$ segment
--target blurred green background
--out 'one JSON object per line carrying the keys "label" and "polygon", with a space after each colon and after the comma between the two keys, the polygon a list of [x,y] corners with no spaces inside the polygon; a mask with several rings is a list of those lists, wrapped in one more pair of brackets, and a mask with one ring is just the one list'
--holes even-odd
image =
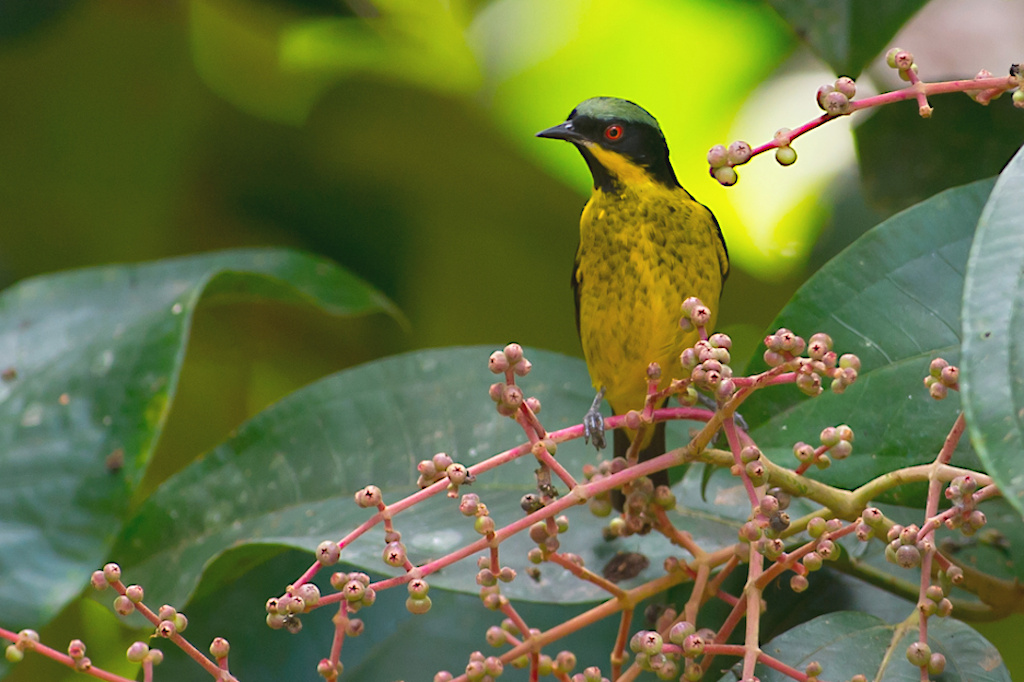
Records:
{"label": "blurred green background", "polygon": [[[791,3],[748,0],[563,0],[201,0],[149,3],[51,0],[0,3],[0,75],[6,91],[0,114],[0,284],[55,270],[121,261],[135,261],[244,245],[289,245],[324,254],[362,276],[393,299],[409,319],[407,327],[377,319],[339,329],[300,321],[286,311],[223,309],[201,322],[193,353],[197,363],[217,348],[223,328],[267,357],[286,348],[290,363],[258,362],[236,373],[246,387],[247,405],[231,419],[251,413],[290,386],[354,362],[411,348],[509,341],[578,354],[567,282],[581,210],[590,176],[571,146],[534,139],[533,132],[558,122],[581,100],[600,93],[634,99],[654,113],[665,130],[682,184],[718,214],[734,261],[719,320],[747,353],[788,295],[814,268],[888,213],[911,202],[864,202],[848,119],[799,140],[800,163],[785,171],[765,157],[742,169],[739,186],[723,189],[707,176],[704,156],[709,146],[741,136],[756,144],[819,114],[812,93],[832,72],[796,39]],[[858,18],[819,11],[821,24],[857,35]],[[232,376],[222,357],[211,360],[210,391]],[[903,0],[889,22],[892,32],[924,2]],[[844,53],[852,72],[861,68],[856,55]],[[996,173],[1009,152],[985,170]]]}
{"label": "blurred green background", "polygon": [[[999,40],[1022,12],[1007,2],[892,1],[880,18],[869,3],[726,0],[203,0],[132,3],[109,0],[0,1],[0,285],[55,270],[253,245],[287,245],[326,255],[361,276],[392,298],[408,319],[334,320],[289,308],[234,302],[200,309],[172,417],[149,471],[147,491],[274,399],[328,373],[379,356],[430,346],[509,342],[579,355],[568,281],[590,174],[571,146],[535,139],[532,133],[561,121],[579,101],[598,94],[629,98],[651,111],[663,125],[680,182],[718,215],[734,261],[718,324],[736,338],[739,358],[751,353],[780,306],[814,269],[884,217],[939,189],[995,174],[1024,139],[1024,127],[1010,105],[982,109],[961,95],[935,99],[936,119],[922,124],[910,108],[877,114],[856,131],[843,119],[797,142],[798,164],[783,170],[767,155],[740,169],[740,185],[725,190],[706,175],[706,149],[741,137],[757,145],[820,114],[813,93],[841,70],[856,76],[907,18],[915,17],[896,40],[916,53],[926,78],[970,77],[982,66],[999,73],[1020,57],[1020,39]],[[876,60],[857,81],[862,93],[895,85]],[[965,7],[984,20],[980,32],[947,14]]]}
{"label": "blurred green background", "polygon": [[[3,1],[0,12],[0,285],[55,270],[253,245],[287,245],[323,254],[358,274],[394,300],[407,319],[333,320],[284,307],[238,304],[200,308],[176,405],[143,494],[270,402],[322,375],[370,359],[415,348],[510,341],[579,355],[568,283],[582,206],[589,192],[590,174],[572,145],[537,139],[533,133],[561,121],[579,101],[598,94],[630,98],[651,111],[664,127],[679,180],[719,217],[734,265],[721,304],[719,327],[735,336],[737,365],[753,353],[767,325],[798,285],[822,263],[884,217],[945,187],[996,174],[1024,138],[1018,114],[1010,105],[982,108],[960,95],[937,98],[934,121],[914,121],[914,106],[886,108],[856,130],[843,118],[797,141],[798,163],[783,170],[767,155],[740,169],[740,184],[724,189],[707,176],[706,149],[741,137],[755,145],[819,115],[813,93],[839,71],[857,76],[861,94],[899,83],[877,58],[903,23],[913,17],[900,39],[916,50],[925,77],[974,74],[979,62],[995,71],[1013,58],[1013,41],[989,55],[998,26],[1009,25],[1003,0],[971,3],[972,13],[999,15],[979,37],[948,11],[965,11],[959,3],[898,0],[881,17],[859,2],[849,12],[829,2],[726,0],[196,0],[138,3],[99,0]],[[956,61],[937,48],[954,39],[962,46]],[[935,60],[946,73],[929,73]]]}

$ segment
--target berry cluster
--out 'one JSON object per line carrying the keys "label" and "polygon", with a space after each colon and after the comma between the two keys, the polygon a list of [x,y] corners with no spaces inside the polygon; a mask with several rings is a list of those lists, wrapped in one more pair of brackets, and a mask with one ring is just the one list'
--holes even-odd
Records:
{"label": "berry cluster", "polygon": [[[706,643],[714,640],[715,634],[713,630],[705,628],[698,631],[694,625],[686,621],[680,621],[671,626],[668,632],[668,642],[655,630],[641,630],[634,634],[629,643],[630,649],[636,656],[636,663],[643,670],[654,672],[662,680],[680,679],[685,680],[699,680],[704,671],[693,659],[704,653]],[[680,678],[680,667],[682,674]]]}
{"label": "berry cluster", "polygon": [[505,374],[505,382],[499,382],[492,384],[489,390],[490,397],[497,405],[497,412],[503,416],[514,417],[525,400],[534,414],[540,411],[540,405],[536,398],[525,399],[522,391],[515,383],[515,376],[524,377],[531,371],[532,363],[524,357],[523,350],[519,344],[510,343],[502,350],[496,351],[489,356],[488,367],[493,374]]}
{"label": "berry cluster", "polygon": [[931,361],[929,368],[929,374],[924,380],[924,385],[928,388],[930,396],[936,400],[942,400],[947,396],[949,390],[959,390],[959,372],[958,367],[951,365],[943,358],[937,358]]}
{"label": "berry cluster", "polygon": [[[789,527],[791,520],[786,510],[789,505],[789,497],[785,495],[776,496],[767,492],[754,507],[748,520],[739,529],[738,536],[741,543],[751,544],[756,552],[770,560],[777,560],[785,550],[785,546],[780,537]],[[745,451],[754,446],[748,446]]]}
{"label": "berry cluster", "polygon": [[821,431],[819,438],[821,445],[816,448],[802,441],[796,443],[793,448],[794,455],[800,463],[796,473],[803,473],[812,465],[824,470],[830,466],[833,459],[840,461],[848,457],[852,452],[852,443],[854,439],[854,431],[847,425],[843,424],[835,427],[827,427]]}
{"label": "berry cluster", "polygon": [[[829,334],[819,333],[812,335],[809,343],[786,328],[781,328],[774,333],[767,336],[764,341],[766,348],[762,359],[771,367],[778,367],[796,372],[796,385],[804,393],[811,396],[818,396],[822,391],[823,378],[831,379],[830,390],[834,393],[841,394],[856,380],[860,367],[860,359],[854,354],[845,354],[839,357],[833,350],[833,342]],[[807,357],[801,356],[806,349]]]}
{"label": "berry cluster", "polygon": [[677,393],[680,403],[687,405],[695,405],[698,398],[695,387],[711,392],[720,403],[731,398],[737,387],[732,380],[732,369],[728,364],[730,360],[731,339],[727,334],[717,333],[704,340],[700,340],[691,348],[684,349],[679,358],[684,372],[689,372],[691,384],[684,391]]}
{"label": "berry cluster", "polygon": [[784,167],[793,164],[797,156],[791,145],[796,138],[838,117],[874,107],[910,99],[917,100],[920,115],[924,118],[930,117],[932,110],[927,98],[933,94],[958,91],[965,92],[979,103],[985,105],[1005,92],[1013,91],[1012,99],[1015,107],[1024,108],[1024,80],[1019,64],[1011,65],[1008,78],[997,78],[983,69],[974,79],[979,85],[971,88],[972,80],[925,83],[918,78],[918,68],[911,53],[894,47],[885,55],[888,65],[897,70],[901,79],[910,84],[906,88],[853,101],[857,87],[853,79],[842,75],[832,83],[821,86],[816,93],[817,104],[825,113],[794,130],[782,128],[775,133],[771,141],[754,148],[748,142],[736,141],[727,146],[715,144],[708,153],[709,174],[723,186],[732,186],[739,180],[734,166],[742,165],[757,155],[774,149],[777,162]]}
{"label": "berry cluster", "polygon": [[848,113],[850,108],[850,103],[856,92],[856,85],[853,79],[843,75],[832,84],[827,84],[820,87],[817,92],[816,98],[819,107],[830,115],[837,116]]}
{"label": "berry cluster", "polygon": [[945,491],[945,497],[952,502],[953,506],[944,513],[944,525],[951,530],[959,530],[962,534],[969,536],[973,535],[985,525],[987,520],[985,513],[976,508],[975,492],[977,488],[977,481],[972,475],[962,475],[953,479]]}

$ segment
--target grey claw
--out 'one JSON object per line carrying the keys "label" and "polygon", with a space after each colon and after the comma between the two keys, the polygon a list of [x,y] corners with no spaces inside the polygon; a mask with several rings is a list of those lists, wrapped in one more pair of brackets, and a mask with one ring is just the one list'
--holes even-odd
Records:
{"label": "grey claw", "polygon": [[598,451],[602,449],[606,446],[605,437],[604,421],[602,415],[598,411],[591,409],[585,416],[583,420],[585,443],[592,443]]}

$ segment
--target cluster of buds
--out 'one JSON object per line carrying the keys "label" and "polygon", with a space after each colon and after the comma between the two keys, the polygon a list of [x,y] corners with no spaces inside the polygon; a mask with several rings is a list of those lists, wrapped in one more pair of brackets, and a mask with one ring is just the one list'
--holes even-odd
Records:
{"label": "cluster of buds", "polygon": [[[299,616],[310,611],[317,606],[320,600],[320,590],[314,583],[305,583],[297,587],[291,589],[285,594],[279,597],[272,597],[267,600],[265,607],[267,613],[266,624],[273,629],[285,629],[294,635],[302,630],[302,623]],[[332,576],[331,581],[334,586],[336,578]],[[336,573],[335,576],[344,576],[345,574]]]}
{"label": "cluster of buds", "polygon": [[886,62],[889,67],[897,70],[901,79],[908,82],[912,82],[918,72],[918,68],[911,53],[898,47],[893,47],[886,53]]}
{"label": "cluster of buds", "polygon": [[837,116],[849,113],[850,109],[850,102],[856,93],[856,86],[854,80],[846,76],[842,76],[833,83],[821,86],[818,90],[816,96],[818,106],[828,114],[832,116]]}
{"label": "cluster of buds", "polygon": [[7,646],[5,652],[6,660],[11,663],[17,663],[24,659],[24,652],[32,650],[40,641],[40,637],[37,631],[30,629],[24,629],[18,632],[17,640],[13,643]]}
{"label": "cluster of buds", "polygon": [[713,146],[709,151],[707,157],[711,174],[722,186],[732,186],[738,181],[738,176],[733,166],[745,164],[753,155],[753,150],[748,142],[736,140],[727,147],[721,144]]}
{"label": "cluster of buds", "polygon": [[959,371],[957,366],[950,365],[944,358],[937,358],[931,361],[929,368],[929,374],[924,380],[924,384],[929,391],[930,396],[936,400],[942,400],[947,396],[949,390],[959,390]]}
{"label": "cluster of buds", "polygon": [[[588,463],[583,466],[583,477],[589,482],[597,481],[622,470],[626,463],[622,457],[609,460],[603,460],[597,465]],[[601,518],[609,516],[613,510],[613,506],[610,491],[605,491],[591,496],[588,501],[588,510],[595,516]]]}
{"label": "cluster of buds", "polygon": [[917,641],[910,644],[906,651],[906,658],[911,664],[924,670],[931,676],[937,676],[942,674],[946,665],[946,660],[943,654],[936,652],[932,652],[930,646],[925,642]]}
{"label": "cluster of buds", "polygon": [[987,520],[984,512],[976,508],[974,493],[977,488],[977,482],[972,475],[963,475],[953,479],[945,491],[945,497],[952,502],[953,506],[945,520],[945,525],[952,530],[958,530],[966,536],[972,536],[985,525]]}
{"label": "cluster of buds", "polygon": [[885,554],[886,560],[903,568],[911,569],[920,566],[922,553],[931,550],[931,543],[929,539],[919,537],[921,531],[917,525],[912,524],[905,527],[895,523],[889,530],[887,536],[888,545],[886,547]]}
{"label": "cluster of buds", "polygon": [[820,436],[821,445],[816,448],[804,442],[798,442],[793,446],[794,455],[801,464],[801,469],[804,470],[812,464],[823,470],[830,466],[832,459],[843,460],[851,454],[853,441],[855,436],[854,431],[847,425],[843,424],[835,427],[827,427],[821,431]]}
{"label": "cluster of buds", "polygon": [[830,519],[826,520],[820,517],[814,517],[807,523],[807,532],[815,542],[814,549],[802,557],[801,563],[809,571],[815,571],[820,569],[824,561],[836,561],[839,557],[839,547],[831,538],[831,534],[840,531],[844,525],[840,519]]}
{"label": "cluster of buds", "polygon": [[532,564],[539,564],[546,560],[548,556],[558,551],[560,547],[559,535],[568,531],[569,521],[566,516],[561,515],[556,518],[549,518],[538,521],[531,525],[528,532],[529,537],[537,546],[528,551],[527,558]]}
{"label": "cluster of buds", "polygon": [[636,664],[643,670],[653,672],[661,679],[699,680],[703,674],[702,667],[693,660],[703,654],[707,643],[714,641],[715,632],[708,628],[697,629],[694,624],[686,621],[680,621],[669,628],[667,641],[655,630],[641,630],[634,634],[629,643],[630,649],[635,655]]}
{"label": "cluster of buds", "polygon": [[719,402],[727,400],[732,396],[736,389],[735,385],[731,378],[733,373],[729,363],[731,358],[730,351],[732,344],[731,338],[727,334],[717,333],[705,340],[700,340],[691,348],[685,349],[680,356],[680,362],[684,371],[689,372],[691,385],[687,384],[687,390],[678,394],[681,403],[691,405],[697,401],[697,395],[693,386],[712,392]]}
{"label": "cluster of buds", "polygon": [[[421,460],[417,465],[418,476],[417,484],[420,489],[426,488],[438,481],[447,478],[449,482],[448,489],[448,496],[453,498],[457,496],[459,487],[463,484],[470,484],[476,479],[464,464],[453,461],[450,456],[442,452],[434,455],[429,459]],[[359,503],[360,496],[358,492],[356,498]]]}
{"label": "cluster of buds", "polygon": [[[738,532],[739,540],[744,543],[754,543],[759,553],[769,552],[774,553],[771,541],[779,537],[790,525],[790,517],[786,511],[789,501],[787,497],[780,498],[770,494],[765,494],[753,509],[748,521],[741,526]],[[756,450],[753,446],[747,446],[741,455],[752,448]]]}
{"label": "cluster of buds", "polygon": [[[344,596],[349,614],[355,613],[364,607],[372,606],[375,602],[377,594],[375,589],[370,586],[371,581],[365,572],[334,572],[330,578],[330,585]],[[356,636],[362,632],[363,624],[361,620],[351,618],[349,626]],[[269,613],[274,599],[273,598],[266,604]]]}
{"label": "cluster of buds", "polygon": [[[741,476],[740,468],[745,473],[755,487],[765,485],[768,480],[768,472],[762,460],[763,454],[757,446],[751,444],[746,446],[739,452],[739,464],[733,464],[730,470],[731,474],[735,476]],[[772,504],[770,501],[765,504]]]}
{"label": "cluster of buds", "polygon": [[486,556],[480,556],[477,562],[478,572],[476,576],[476,583],[481,587],[479,595],[484,606],[491,610],[498,610],[507,603],[507,598],[502,595],[499,583],[511,583],[517,576],[517,572],[509,566],[503,566],[496,570],[492,568],[490,558]]}
{"label": "cluster of buds", "polygon": [[505,381],[492,384],[489,389],[489,395],[496,404],[498,413],[503,416],[514,417],[518,410],[525,402],[531,411],[537,414],[540,410],[540,402],[535,398],[525,398],[521,389],[515,385],[515,376],[524,377],[530,372],[533,364],[524,356],[522,347],[518,344],[510,343],[502,350],[496,351],[489,356],[488,367],[493,374],[504,374]]}
{"label": "cluster of buds", "polygon": [[[823,378],[831,379],[830,390],[834,393],[843,393],[857,378],[860,367],[860,359],[854,354],[845,354],[839,357],[834,351],[831,337],[823,333],[814,334],[808,342],[788,329],[781,328],[774,333],[767,336],[764,341],[766,348],[762,359],[771,367],[784,367],[796,371],[796,386],[807,395],[816,396],[822,392]],[[802,357],[806,349],[808,356]]]}

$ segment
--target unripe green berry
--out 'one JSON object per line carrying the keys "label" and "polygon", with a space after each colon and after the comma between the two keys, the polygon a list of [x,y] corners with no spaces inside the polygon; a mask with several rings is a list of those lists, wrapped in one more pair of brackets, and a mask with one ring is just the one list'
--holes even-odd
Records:
{"label": "unripe green berry", "polygon": [[837,460],[841,460],[844,459],[850,455],[852,451],[852,444],[848,441],[842,440],[830,449],[830,453],[833,458]]}
{"label": "unripe green berry", "polygon": [[927,666],[930,657],[932,653],[928,644],[918,641],[910,643],[906,651],[907,660],[913,665],[919,667]]}
{"label": "unripe green berry", "polygon": [[886,54],[886,62],[890,68],[897,68],[896,59],[895,61],[896,55],[903,51],[902,49],[897,47],[892,47]]}
{"label": "unripe green berry", "polygon": [[431,600],[429,596],[420,599],[416,599],[409,597],[406,601],[406,609],[411,613],[417,615],[422,615],[428,612],[431,607]]}
{"label": "unripe green berry", "polygon": [[881,524],[885,522],[885,517],[882,512],[878,507],[867,507],[860,515],[861,520],[868,525],[877,530]]}
{"label": "unripe green berry", "polygon": [[793,591],[797,593],[801,593],[809,587],[809,580],[804,576],[796,574],[792,576],[790,580],[790,586]]}
{"label": "unripe green berry", "polygon": [[136,641],[127,649],[126,656],[128,661],[134,663],[140,663],[144,661],[150,652],[149,646],[144,642],[140,641]]}
{"label": "unripe green berry", "polygon": [[383,561],[388,565],[394,567],[400,567],[404,566],[407,559],[406,550],[403,543],[399,542],[389,542],[385,547],[382,554]]}
{"label": "unripe green berry", "polygon": [[1011,99],[1014,106],[1018,108],[1024,108],[1024,89],[1019,88],[1013,92]]}
{"label": "unripe green berry", "polygon": [[802,562],[805,567],[810,571],[817,571],[822,567],[823,563],[821,555],[815,552],[811,552],[803,557]]}
{"label": "unripe green berry", "polygon": [[763,454],[758,447],[754,445],[748,445],[741,450],[740,455],[740,461],[744,464],[759,460]]}
{"label": "unripe green berry", "polygon": [[157,625],[156,632],[157,636],[165,638],[171,638],[177,631],[174,622],[170,620],[164,620]]}
{"label": "unripe green berry", "polygon": [[507,638],[506,633],[500,626],[490,626],[485,635],[485,639],[491,646],[496,648],[504,645],[508,641]]}
{"label": "unripe green berry", "polygon": [[17,663],[22,661],[25,653],[14,644],[9,644],[5,650],[5,657],[8,662],[13,663]]}
{"label": "unripe green berry", "polygon": [[480,516],[475,519],[474,527],[475,531],[482,535],[486,535],[493,532],[495,527],[495,521],[489,516]]}
{"label": "unripe green berry", "polygon": [[429,591],[429,584],[424,580],[420,578],[412,580],[408,583],[407,588],[410,597],[414,599],[422,599],[426,597]]}
{"label": "unripe green berry", "polygon": [[788,166],[793,164],[797,159],[797,152],[789,145],[776,148],[775,157],[778,163],[783,166]]}
{"label": "unripe green berry", "polygon": [[921,559],[920,551],[913,545],[901,545],[895,553],[896,564],[903,568],[915,568],[920,565]]}
{"label": "unripe green berry", "polygon": [[808,463],[812,462],[815,456],[815,451],[814,447],[801,441],[795,444],[793,449],[795,457],[802,463]]}
{"label": "unripe green berry", "polygon": [[705,646],[705,641],[699,634],[695,633],[686,636],[683,640],[681,646],[684,656],[691,658],[703,654]]}
{"label": "unripe green berry", "polygon": [[733,186],[738,180],[738,176],[735,170],[729,166],[723,166],[715,169],[713,174],[716,181],[717,181],[724,186]]}
{"label": "unripe green berry", "polygon": [[820,435],[820,442],[827,447],[833,447],[841,440],[837,428],[829,426],[823,429]]}
{"label": "unripe green berry", "polygon": [[911,69],[914,65],[914,59],[912,54],[904,50],[899,50],[893,57],[893,61],[895,65],[895,68],[905,71]]}
{"label": "unripe green berry", "polygon": [[685,621],[680,621],[672,626],[669,631],[668,636],[671,643],[681,646],[686,638],[696,632],[696,628],[692,623]]}
{"label": "unripe green berry", "polygon": [[127,596],[120,595],[114,599],[113,606],[115,612],[122,616],[126,616],[134,612],[135,606]]}
{"label": "unripe green berry", "polygon": [[835,89],[849,98],[853,98],[856,93],[856,85],[853,79],[846,76],[842,76],[835,81]]}
{"label": "unripe green berry", "polygon": [[[382,493],[379,487],[373,485],[369,485],[355,493],[354,498],[357,505],[362,508],[376,507],[382,502]],[[436,475],[436,469],[431,473]]]}

